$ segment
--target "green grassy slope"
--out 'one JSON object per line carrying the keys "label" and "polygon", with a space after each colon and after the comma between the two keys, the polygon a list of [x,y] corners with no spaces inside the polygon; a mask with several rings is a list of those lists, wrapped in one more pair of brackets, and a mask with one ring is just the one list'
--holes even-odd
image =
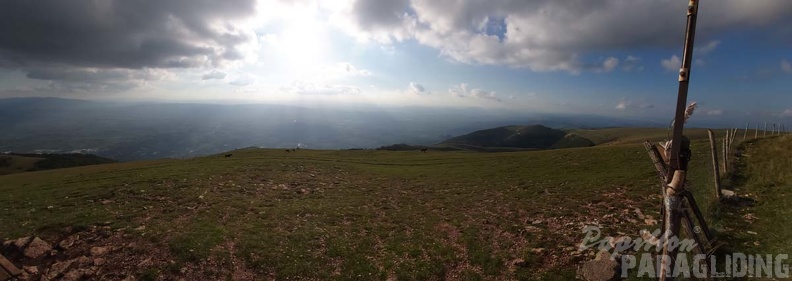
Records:
{"label": "green grassy slope", "polygon": [[[664,128],[606,128],[602,129],[576,129],[568,131],[593,141],[597,145],[629,144],[642,143],[647,140],[654,141],[665,140],[670,139],[671,132]],[[694,128],[690,129],[686,129],[686,136],[691,139],[707,139],[708,137],[706,129],[701,129]],[[738,136],[742,136],[743,130],[740,130]]]}
{"label": "green grassy slope", "polygon": [[[622,145],[558,150],[488,154],[464,152],[320,151],[302,150],[295,152],[255,149],[234,151],[230,159],[221,155],[184,160],[168,160],[100,165],[0,176],[0,238],[13,238],[34,233],[53,240],[62,236],[64,227],[109,224],[114,228],[139,229],[132,234],[165,250],[156,255],[171,257],[178,265],[215,263],[203,270],[204,278],[224,278],[218,268],[240,267],[257,275],[285,279],[297,277],[308,278],[385,279],[395,277],[400,280],[549,278],[562,280],[573,278],[577,264],[592,257],[593,252],[575,253],[583,235],[583,225],[600,224],[607,235],[635,235],[641,228],[648,228],[635,212],[636,207],[656,219],[660,196],[655,173],[642,145]],[[694,141],[690,179],[699,192],[699,200],[708,209],[709,182],[708,151],[703,141]],[[180,266],[151,262],[139,271],[178,276]],[[523,258],[525,265],[516,266],[511,262]]]}
{"label": "green grassy slope", "polygon": [[721,236],[729,239],[728,250],[750,254],[787,254],[792,252],[792,211],[789,207],[792,202],[792,157],[792,136],[779,136],[749,141],[741,145],[739,149],[742,153],[739,157],[734,173],[726,183],[724,188],[733,189],[740,198],[739,202],[752,202],[753,206],[742,204],[723,204],[716,212],[716,221],[723,226]]}

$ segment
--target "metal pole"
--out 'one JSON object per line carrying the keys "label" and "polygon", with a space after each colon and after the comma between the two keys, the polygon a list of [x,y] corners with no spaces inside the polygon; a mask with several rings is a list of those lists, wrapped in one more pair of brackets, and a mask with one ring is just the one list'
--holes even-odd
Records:
{"label": "metal pole", "polygon": [[661,280],[671,280],[675,278],[666,270],[673,268],[677,259],[678,247],[669,247],[669,240],[678,239],[682,215],[680,208],[685,181],[687,165],[689,158],[689,140],[683,137],[683,132],[685,120],[685,114],[693,54],[697,14],[698,10],[698,0],[689,0],[687,11],[687,22],[683,57],[678,79],[679,85],[673,129],[668,175],[666,179],[667,185],[664,201],[665,219],[666,223],[664,232],[662,264],[659,276]]}

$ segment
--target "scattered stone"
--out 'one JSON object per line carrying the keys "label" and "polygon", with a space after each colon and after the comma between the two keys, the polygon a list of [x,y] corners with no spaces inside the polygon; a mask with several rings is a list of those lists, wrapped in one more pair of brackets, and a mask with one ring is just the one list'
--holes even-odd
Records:
{"label": "scattered stone", "polygon": [[80,239],[79,235],[75,234],[75,235],[68,236],[68,237],[58,243],[57,247],[63,250],[67,250],[73,246]]}
{"label": "scattered stone", "polygon": [[113,203],[113,201],[111,200],[102,200],[101,203],[103,205],[107,205]]}
{"label": "scattered stone", "polygon": [[730,198],[735,196],[737,194],[734,191],[730,190],[722,189],[721,191],[721,195],[725,198]]}
{"label": "scattered stone", "polygon": [[97,257],[101,256],[105,254],[110,251],[109,250],[108,247],[92,247],[90,250],[91,257],[92,256]]}
{"label": "scattered stone", "polygon": [[34,266],[23,266],[23,270],[28,273],[32,275],[35,275],[39,273],[38,267]]}
{"label": "scattered stone", "polygon": [[638,216],[640,218],[644,218],[645,216],[642,212],[640,208],[635,208],[634,211]]}
{"label": "scattered stone", "polygon": [[525,230],[529,232],[539,232],[541,229],[537,227],[533,226],[525,226]]}
{"label": "scattered stone", "polygon": [[53,248],[46,242],[37,237],[35,237],[26,247],[23,252],[24,257],[31,259],[35,259],[40,257],[45,254],[50,252]]}
{"label": "scattered stone", "polygon": [[54,263],[49,269],[42,279],[45,280],[53,280],[57,278],[74,263],[75,260],[67,260],[69,261],[58,262]]}
{"label": "scattered stone", "polygon": [[754,235],[758,235],[758,233],[753,231],[747,231],[748,234]]}
{"label": "scattered stone", "polygon": [[516,267],[523,267],[527,266],[526,260],[522,259],[519,258],[512,261],[511,264]]}
{"label": "scattered stone", "polygon": [[540,220],[535,220],[531,223],[534,225],[540,224],[544,221]]}
{"label": "scattered stone", "polygon": [[619,269],[619,265],[610,255],[607,251],[602,251],[598,253],[596,258],[583,264],[578,273],[582,279],[590,281],[601,281],[616,280],[618,277]]}
{"label": "scattered stone", "polygon": [[530,250],[532,251],[530,252],[537,254],[541,253],[546,249],[542,248],[534,248]]}
{"label": "scattered stone", "polygon": [[94,275],[96,271],[90,268],[80,268],[78,269],[74,269],[66,273],[60,280],[65,281],[76,281],[81,280],[88,279]]}
{"label": "scattered stone", "polygon": [[650,217],[651,218],[648,218],[644,219],[645,224],[650,225],[657,225],[658,223],[658,221]]}

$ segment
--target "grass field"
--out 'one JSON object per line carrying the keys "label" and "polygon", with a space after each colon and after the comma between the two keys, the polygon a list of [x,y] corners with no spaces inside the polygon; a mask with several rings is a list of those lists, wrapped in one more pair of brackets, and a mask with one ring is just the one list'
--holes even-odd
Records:
{"label": "grass field", "polygon": [[[55,242],[75,230],[98,224],[125,231],[127,238],[152,245],[156,249],[140,250],[140,259],[154,258],[138,269],[138,276],[192,276],[211,279],[240,279],[240,272],[263,279],[389,279],[408,280],[571,279],[580,263],[593,257],[594,252],[577,252],[585,225],[601,225],[606,235],[636,235],[640,229],[658,227],[645,224],[638,212],[657,218],[661,197],[651,162],[640,143],[571,149],[507,153],[355,151],[324,151],[302,150],[287,153],[282,150],[249,149],[233,151],[231,159],[220,155],[184,160],[167,160],[100,165],[0,176],[0,238],[13,238],[34,234]],[[735,228],[720,206],[713,204],[708,142],[703,140],[693,141],[693,158],[689,178],[701,207],[716,216],[712,227],[725,233]]]}
{"label": "grass field", "polygon": [[756,254],[787,254],[792,253],[792,209],[788,208],[792,200],[792,137],[788,136],[762,138],[744,143],[738,148],[741,152],[734,173],[726,183],[727,187],[733,189],[737,195],[750,201],[752,205],[740,204],[722,204],[714,213],[714,220],[723,224],[721,236],[730,240],[728,251]]}

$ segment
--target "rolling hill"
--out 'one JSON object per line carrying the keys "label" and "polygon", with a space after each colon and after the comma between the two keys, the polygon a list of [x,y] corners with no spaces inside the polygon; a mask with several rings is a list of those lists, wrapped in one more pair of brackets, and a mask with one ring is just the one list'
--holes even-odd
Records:
{"label": "rolling hill", "polygon": [[114,163],[118,161],[89,154],[80,154],[74,153],[72,154],[0,154],[0,175],[25,172],[64,168],[91,165]]}
{"label": "rolling hill", "polygon": [[538,150],[543,149],[580,147],[593,146],[593,142],[583,137],[560,130],[551,128],[541,125],[519,126],[512,125],[476,131],[468,134],[448,139],[439,144],[441,146],[456,146],[468,148],[474,147],[491,148],[509,148],[532,149]]}

